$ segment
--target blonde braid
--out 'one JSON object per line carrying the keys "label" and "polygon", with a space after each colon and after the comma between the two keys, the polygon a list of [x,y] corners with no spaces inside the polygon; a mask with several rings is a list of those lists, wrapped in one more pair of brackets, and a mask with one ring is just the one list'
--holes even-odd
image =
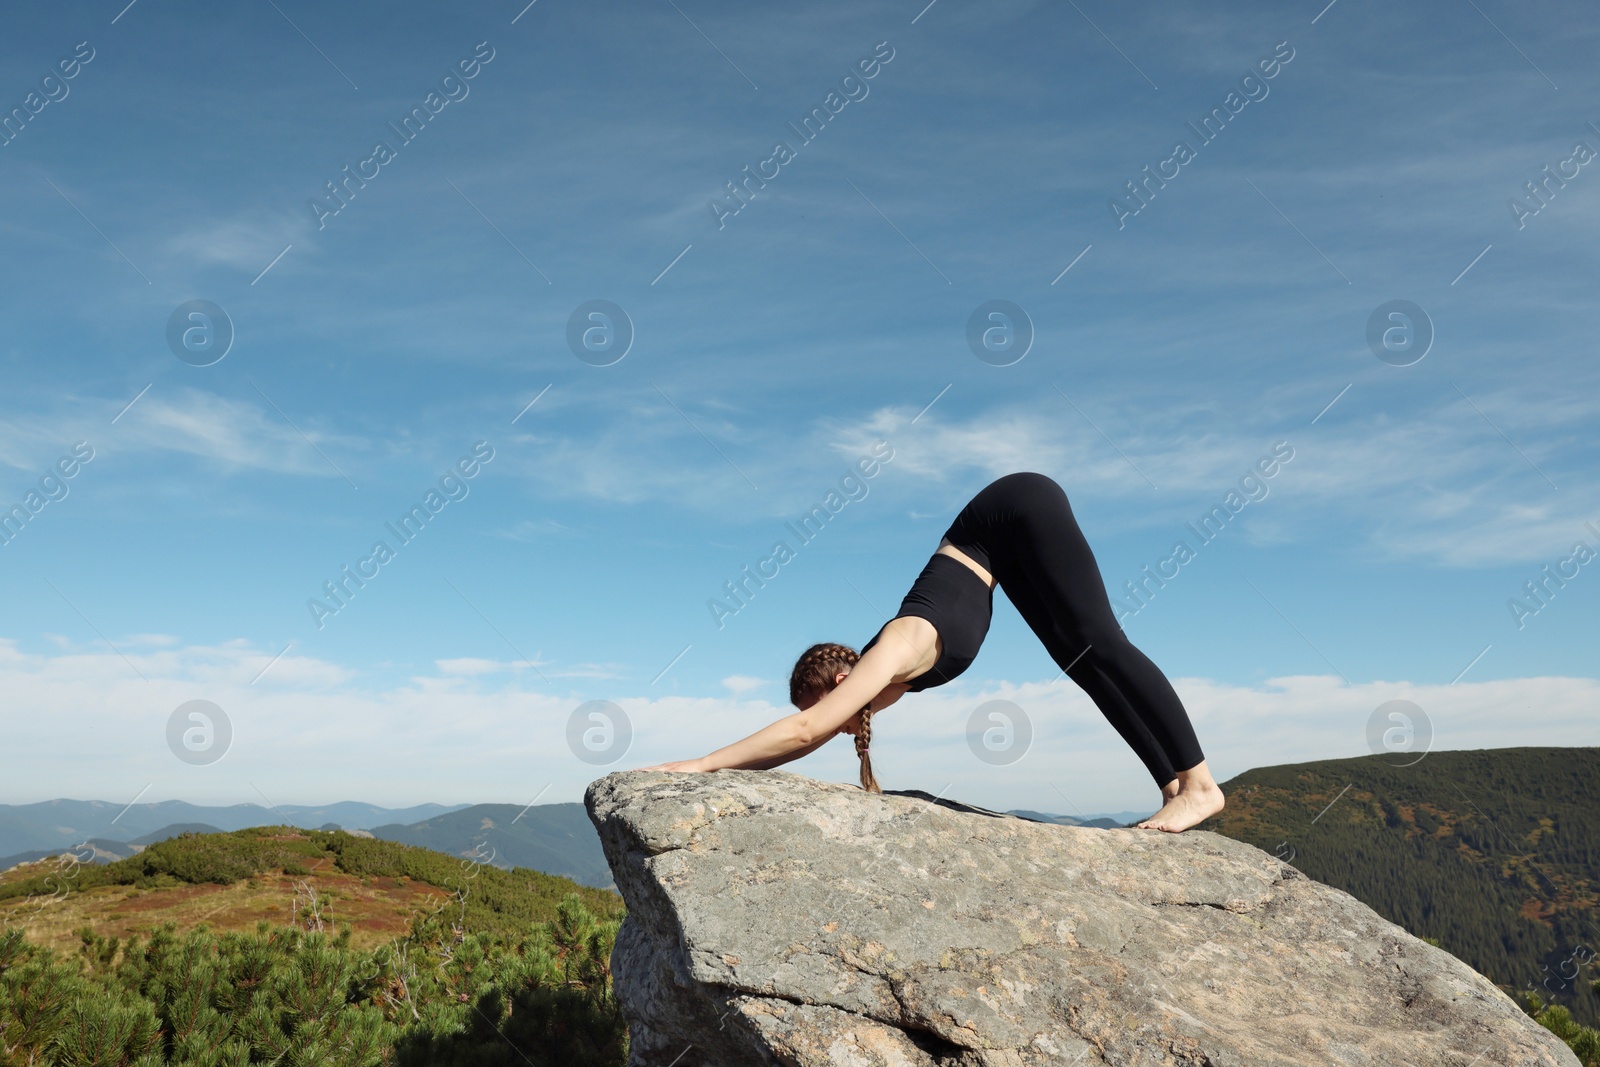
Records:
{"label": "blonde braid", "polygon": [[[808,648],[798,659],[791,674],[790,685],[791,700],[797,707],[805,699],[817,700],[836,687],[835,678],[841,669],[853,668],[860,659],[860,654],[848,646],[835,643],[818,643]],[[870,704],[860,709],[861,724],[855,739],[855,747],[861,766],[861,783],[864,791],[882,793],[872,770],[869,751],[872,713]]]}

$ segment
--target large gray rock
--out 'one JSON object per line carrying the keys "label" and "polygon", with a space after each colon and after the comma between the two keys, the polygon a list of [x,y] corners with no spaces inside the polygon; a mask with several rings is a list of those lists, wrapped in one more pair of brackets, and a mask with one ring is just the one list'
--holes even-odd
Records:
{"label": "large gray rock", "polygon": [[1409,935],[1342,891],[1322,885],[1254,847],[1211,833],[1088,829],[956,811],[910,797],[877,795],[780,771],[724,771],[711,774],[614,773],[591,784],[585,799],[629,912],[612,956],[615,984],[630,1025],[634,1067],[1028,1067],[1032,1065],[1246,1067],[1358,1065],[1362,1067],[1577,1067],[1576,1057],[1485,978],[1456,958]]}

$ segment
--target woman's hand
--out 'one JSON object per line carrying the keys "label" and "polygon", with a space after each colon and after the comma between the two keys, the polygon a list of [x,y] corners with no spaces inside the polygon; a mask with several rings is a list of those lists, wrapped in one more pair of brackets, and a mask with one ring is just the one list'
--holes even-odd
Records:
{"label": "woman's hand", "polygon": [[646,771],[695,772],[707,772],[703,759],[693,759],[684,761],[677,761],[636,769]]}

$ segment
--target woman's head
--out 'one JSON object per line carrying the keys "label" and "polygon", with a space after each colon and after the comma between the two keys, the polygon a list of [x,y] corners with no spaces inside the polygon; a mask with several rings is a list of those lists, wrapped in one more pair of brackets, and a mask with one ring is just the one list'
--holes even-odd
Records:
{"label": "woman's head", "polygon": [[[819,643],[811,646],[799,657],[791,673],[790,684],[791,701],[802,710],[809,708],[833,690],[860,659],[860,655],[848,646],[832,643]],[[845,729],[855,735],[855,746],[861,766],[861,785],[868,792],[881,792],[872,771],[869,750],[871,738],[871,707],[862,707],[853,721],[853,729],[848,724]]]}
{"label": "woman's head", "polygon": [[819,643],[811,646],[799,657],[791,673],[790,684],[790,701],[803,710],[811,706],[836,687],[839,675],[848,673],[859,660],[859,654],[848,646],[832,643]]}

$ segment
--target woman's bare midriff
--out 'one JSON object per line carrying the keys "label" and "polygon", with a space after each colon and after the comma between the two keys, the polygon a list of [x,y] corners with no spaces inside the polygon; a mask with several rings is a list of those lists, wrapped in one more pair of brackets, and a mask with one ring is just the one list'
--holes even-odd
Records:
{"label": "woman's bare midriff", "polygon": [[970,557],[951,544],[947,539],[942,539],[936,553],[946,555],[958,560],[976,573],[992,591],[997,582],[990,573]]}
{"label": "woman's bare midriff", "polygon": [[[907,684],[933,667],[942,656],[943,644],[933,625],[923,618],[913,616],[908,618],[907,625],[922,628],[932,637],[932,647],[931,658],[925,660],[910,674],[887,685],[870,704],[875,712],[893,703],[907,691]],[[947,541],[942,539],[936,553],[953,557],[969,568],[992,590],[997,582],[988,571]]]}

